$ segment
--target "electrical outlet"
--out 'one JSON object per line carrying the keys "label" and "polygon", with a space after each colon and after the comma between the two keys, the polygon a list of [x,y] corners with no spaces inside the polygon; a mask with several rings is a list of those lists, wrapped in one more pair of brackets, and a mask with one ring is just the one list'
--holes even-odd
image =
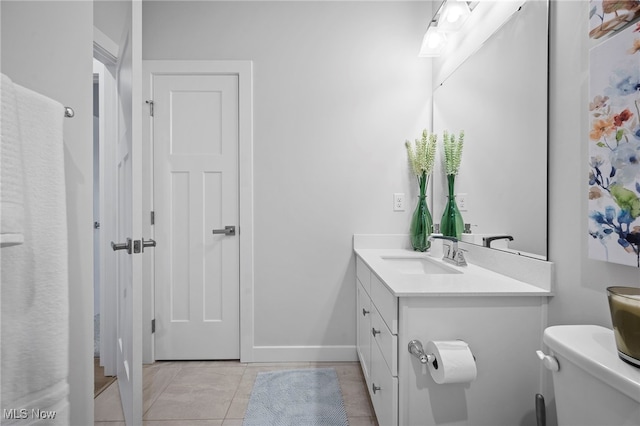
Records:
{"label": "electrical outlet", "polygon": [[458,193],[456,196],[456,204],[457,204],[460,211],[468,211],[468,195],[465,193]]}
{"label": "electrical outlet", "polygon": [[403,193],[394,193],[393,196],[393,210],[396,211],[403,211],[405,210],[404,203],[405,194]]}

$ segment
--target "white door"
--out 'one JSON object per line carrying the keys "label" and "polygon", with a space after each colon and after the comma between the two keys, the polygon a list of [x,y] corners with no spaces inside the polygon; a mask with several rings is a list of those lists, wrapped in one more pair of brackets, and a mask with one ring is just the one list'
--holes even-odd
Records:
{"label": "white door", "polygon": [[123,410],[127,425],[135,425],[142,424],[142,291],[141,286],[142,276],[141,223],[142,216],[141,189],[142,162],[141,153],[141,74],[140,39],[141,5],[138,0],[131,3],[131,12],[124,27],[128,29],[121,43],[116,75],[119,104],[118,138],[115,156],[115,228],[116,239],[112,245],[116,259],[117,315],[116,349],[117,355],[117,375]]}
{"label": "white door", "polygon": [[[113,208],[115,204],[115,174],[116,170],[115,151],[117,136],[117,93],[115,77],[107,67],[94,59],[94,70],[99,76],[99,161],[99,210],[98,215],[100,219],[99,228],[99,260],[97,264],[100,272],[99,280],[100,344],[100,365],[104,367],[104,376],[116,376],[116,290],[114,284],[116,280],[116,259],[110,247],[110,242],[118,239],[113,235],[116,213]],[[112,61],[105,60],[109,65],[110,69],[116,67],[117,60],[114,56]]]}
{"label": "white door", "polygon": [[238,75],[190,74],[152,74],[154,175],[155,240],[159,242],[155,252],[155,359],[160,360],[193,359],[240,359],[239,326],[239,262],[238,133]]}

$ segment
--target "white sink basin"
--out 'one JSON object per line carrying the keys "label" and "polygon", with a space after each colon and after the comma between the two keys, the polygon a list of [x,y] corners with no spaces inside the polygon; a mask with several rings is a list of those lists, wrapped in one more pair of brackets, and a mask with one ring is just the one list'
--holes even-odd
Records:
{"label": "white sink basin", "polygon": [[460,274],[461,272],[440,262],[428,258],[408,257],[400,257],[382,256],[381,258],[388,265],[395,268],[399,273],[404,274]]}

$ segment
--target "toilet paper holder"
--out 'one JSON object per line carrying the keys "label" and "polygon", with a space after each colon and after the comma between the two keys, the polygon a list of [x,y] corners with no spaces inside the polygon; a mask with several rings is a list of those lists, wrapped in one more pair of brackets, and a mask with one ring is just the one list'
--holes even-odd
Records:
{"label": "toilet paper holder", "polygon": [[409,353],[419,359],[422,364],[432,363],[434,368],[437,370],[438,366],[436,357],[432,354],[426,354],[423,347],[422,343],[418,340],[413,340],[409,341],[408,348]]}

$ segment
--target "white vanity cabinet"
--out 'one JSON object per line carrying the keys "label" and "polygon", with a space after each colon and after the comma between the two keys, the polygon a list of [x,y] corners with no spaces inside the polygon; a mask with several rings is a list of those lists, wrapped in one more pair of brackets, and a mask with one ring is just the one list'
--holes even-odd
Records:
{"label": "white vanity cabinet", "polygon": [[358,256],[356,265],[357,277],[357,351],[378,421],[381,426],[398,425],[398,365],[397,361],[398,307],[397,298],[393,296],[376,275],[375,275]]}
{"label": "white vanity cabinet", "polygon": [[[379,425],[461,426],[480,425],[490,426],[535,425],[534,398],[542,389],[539,361],[534,352],[541,347],[542,332],[546,325],[546,299],[553,294],[550,290],[486,270],[474,265],[467,265],[460,273],[424,275],[396,271],[389,260],[420,258],[421,254],[399,249],[356,249],[357,325],[357,351]],[[428,341],[461,339],[467,342],[476,360],[477,378],[470,383],[436,384],[426,366],[408,352],[407,345],[413,339],[420,340],[425,347]],[[540,264],[548,270],[545,276],[551,276],[551,264]],[[529,269],[542,266],[533,264]]]}

